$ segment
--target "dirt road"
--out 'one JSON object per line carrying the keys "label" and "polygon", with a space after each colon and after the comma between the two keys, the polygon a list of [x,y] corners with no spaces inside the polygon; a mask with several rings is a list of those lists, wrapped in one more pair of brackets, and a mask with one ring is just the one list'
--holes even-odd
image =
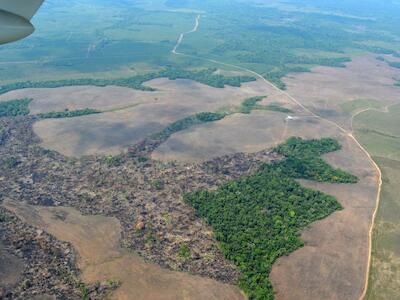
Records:
{"label": "dirt road", "polygon": [[350,138],[365,154],[370,162],[375,168],[379,178],[378,191],[376,198],[376,203],[371,222],[369,233],[369,248],[368,252],[369,254],[366,262],[367,266],[367,272],[365,275],[365,282],[363,291],[359,298],[360,300],[364,299],[368,288],[369,271],[371,262],[372,242],[372,237],[375,220],[380,201],[380,197],[382,184],[382,174],[379,167],[368,152],[354,136],[352,130],[348,131],[334,121],[324,118],[310,110],[297,99],[287,92],[280,89],[260,74],[256,72],[246,68],[231,64],[226,63],[219,61],[202,57],[194,56],[178,52],[177,50],[183,41],[186,35],[196,32],[199,28],[200,16],[196,17],[196,24],[193,30],[181,34],[177,44],[171,52],[177,55],[195,58],[214,63],[219,65],[226,66],[250,73],[260,79],[266,84],[285,96],[311,116],[316,118],[322,121],[327,122],[338,129]]}

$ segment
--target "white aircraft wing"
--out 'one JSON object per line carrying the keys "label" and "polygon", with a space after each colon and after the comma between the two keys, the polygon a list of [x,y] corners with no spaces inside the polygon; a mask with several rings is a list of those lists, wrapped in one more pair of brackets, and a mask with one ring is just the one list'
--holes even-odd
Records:
{"label": "white aircraft wing", "polygon": [[31,20],[43,2],[45,0],[0,0],[0,10],[6,11],[19,16],[23,17],[24,19]]}
{"label": "white aircraft wing", "polygon": [[44,0],[0,0],[0,45],[16,41],[24,38],[28,36],[34,32],[34,28],[30,21],[40,7]]}

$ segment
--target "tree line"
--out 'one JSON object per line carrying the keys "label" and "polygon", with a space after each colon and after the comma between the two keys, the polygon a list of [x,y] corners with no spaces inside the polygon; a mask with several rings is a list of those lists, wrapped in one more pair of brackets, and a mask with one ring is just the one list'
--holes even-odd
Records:
{"label": "tree line", "polygon": [[38,114],[39,117],[44,118],[68,118],[77,117],[94,114],[98,114],[102,112],[101,111],[94,109],[88,108],[84,108],[86,109],[77,110],[73,110],[71,111],[67,109],[63,111],[58,111],[60,112],[53,111],[51,112]]}
{"label": "tree line", "polygon": [[240,87],[242,83],[248,82],[257,80],[255,77],[249,76],[226,76],[215,73],[218,69],[212,68],[201,70],[186,70],[168,67],[163,70],[142,75],[138,75],[124,78],[110,79],[92,79],[88,78],[78,79],[56,80],[44,81],[31,81],[17,82],[1,86],[0,89],[0,95],[14,90],[30,88],[54,88],[70,86],[86,86],[84,85],[101,87],[110,86],[115,86],[126,87],[138,90],[147,91],[154,91],[156,90],[143,84],[146,82],[161,77],[165,77],[171,80],[180,79],[187,79],[199,82],[217,88],[223,88],[227,85],[236,87]]}

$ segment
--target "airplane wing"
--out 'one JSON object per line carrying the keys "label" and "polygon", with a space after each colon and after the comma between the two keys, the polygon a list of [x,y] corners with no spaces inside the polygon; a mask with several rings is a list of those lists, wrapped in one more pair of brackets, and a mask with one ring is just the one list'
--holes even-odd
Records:
{"label": "airplane wing", "polygon": [[28,36],[34,32],[34,28],[30,21],[40,7],[44,0],[0,0],[0,45],[3,44],[19,40]]}
{"label": "airplane wing", "polygon": [[39,8],[42,4],[44,0],[0,0],[0,10],[3,10],[22,17],[27,20],[31,20]]}

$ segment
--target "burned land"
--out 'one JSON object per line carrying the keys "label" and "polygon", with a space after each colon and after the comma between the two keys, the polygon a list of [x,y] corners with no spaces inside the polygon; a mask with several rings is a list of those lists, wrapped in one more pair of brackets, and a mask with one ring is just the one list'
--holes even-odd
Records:
{"label": "burned land", "polygon": [[[43,149],[38,144],[39,140],[31,129],[36,117],[26,116],[22,117],[1,119],[1,153],[2,161],[0,175],[1,201],[15,201],[28,205],[54,207],[73,207],[85,215],[100,215],[117,218],[121,225],[121,246],[139,254],[147,261],[155,263],[167,269],[185,271],[189,273],[211,278],[223,283],[235,283],[239,275],[235,266],[224,258],[220,251],[210,228],[196,216],[195,211],[182,201],[182,194],[201,188],[213,189],[225,182],[239,177],[255,170],[260,163],[273,161],[279,157],[269,151],[264,151],[254,154],[238,154],[227,156],[202,164],[184,164],[172,163],[166,164],[154,161],[145,156],[146,141],[114,160],[103,157],[87,157],[83,159],[69,159],[55,152]],[[9,234],[1,236],[7,253],[29,262],[24,264],[17,286],[12,289],[3,288],[2,293],[10,298],[30,297],[39,294],[55,294],[65,299],[70,295],[81,295],[82,291],[73,248],[68,244],[59,242],[51,243],[54,238],[25,224],[11,212],[2,207],[2,231]],[[112,288],[106,284],[98,286],[93,281],[93,286],[85,287],[84,291],[95,297]],[[180,255],[181,247],[189,247],[190,257]],[[55,272],[60,264],[65,266],[67,275]],[[29,265],[42,266],[45,271],[36,272]],[[58,253],[59,261],[50,259],[52,252]],[[49,252],[42,252],[46,247],[50,248]],[[34,283],[39,281],[44,283],[39,285]],[[22,227],[29,230],[18,230]]]}

